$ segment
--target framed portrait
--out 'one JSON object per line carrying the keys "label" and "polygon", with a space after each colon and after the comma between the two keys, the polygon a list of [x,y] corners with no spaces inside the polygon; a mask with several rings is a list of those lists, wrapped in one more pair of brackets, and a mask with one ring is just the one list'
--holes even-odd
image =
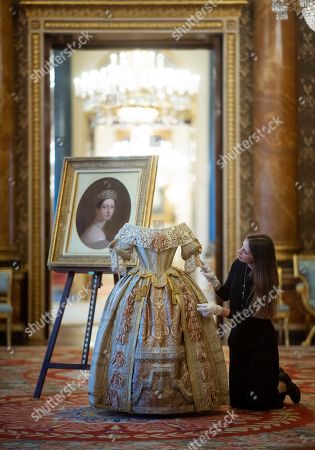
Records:
{"label": "framed portrait", "polygon": [[90,158],[68,157],[64,159],[60,188],[54,225],[47,265],[51,268],[73,268],[78,267],[99,268],[110,267],[111,263],[109,247],[108,246],[123,225],[128,222],[135,225],[149,226],[151,214],[158,160],[158,156],[140,156],[136,157],[95,157]]}

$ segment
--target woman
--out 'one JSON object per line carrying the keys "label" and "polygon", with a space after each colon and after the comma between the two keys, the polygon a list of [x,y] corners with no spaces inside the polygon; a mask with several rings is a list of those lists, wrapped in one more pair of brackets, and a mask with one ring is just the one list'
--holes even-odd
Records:
{"label": "woman", "polygon": [[269,236],[262,234],[252,234],[247,236],[239,252],[238,259],[234,261],[226,281],[222,286],[212,271],[204,265],[201,269],[204,275],[213,286],[216,292],[223,301],[230,300],[230,309],[215,305],[202,304],[197,306],[199,311],[204,317],[212,314],[225,316],[232,319],[232,327],[228,341],[230,352],[230,363],[229,380],[230,402],[232,407],[245,409],[262,410],[282,408],[284,399],[287,393],[295,404],[300,401],[300,390],[285,372],[279,368],[279,359],[276,334],[272,321],[276,313],[278,278],[274,245],[272,240]]}
{"label": "woman", "polygon": [[112,218],[114,213],[116,204],[117,196],[116,192],[112,190],[110,184],[105,184],[106,189],[101,192],[97,195],[97,200],[95,216],[93,222],[88,226],[84,232],[80,237],[83,243],[89,247],[95,249],[102,249],[108,247],[109,242],[106,237],[105,228]]}

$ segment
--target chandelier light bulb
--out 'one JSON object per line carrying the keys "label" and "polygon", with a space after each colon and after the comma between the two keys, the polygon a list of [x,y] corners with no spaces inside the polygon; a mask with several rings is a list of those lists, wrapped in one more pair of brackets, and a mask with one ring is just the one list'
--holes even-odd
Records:
{"label": "chandelier light bulb", "polygon": [[[132,110],[138,123],[141,118],[150,123],[163,116],[175,117],[177,113],[181,114],[185,111],[191,111],[193,98],[199,91],[200,76],[187,70],[170,67],[165,67],[165,54],[153,51],[137,50],[109,54],[109,65],[98,70],[94,69],[88,72],[84,72],[73,80],[75,96],[83,100],[85,110],[96,111],[101,115],[105,110],[105,116],[108,116],[108,109],[114,106],[109,104],[108,99],[115,98],[115,109],[112,113],[125,122],[132,121]],[[163,115],[158,113],[163,111]]]}

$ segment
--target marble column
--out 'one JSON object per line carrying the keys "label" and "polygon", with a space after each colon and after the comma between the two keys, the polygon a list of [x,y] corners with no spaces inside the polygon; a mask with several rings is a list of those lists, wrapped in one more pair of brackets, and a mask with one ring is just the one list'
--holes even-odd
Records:
{"label": "marble column", "polygon": [[298,160],[297,83],[297,20],[296,15],[293,11],[289,12],[289,20],[277,20],[271,6],[272,0],[254,0],[254,56],[253,128],[255,144],[253,150],[254,217],[257,225],[257,232],[267,233],[275,240],[278,258],[290,259],[293,253],[299,249],[298,220],[298,181],[297,168]]}
{"label": "marble column", "polygon": [[13,195],[14,183],[13,160],[14,115],[13,68],[13,43],[12,14],[14,11],[11,5],[11,0],[1,0],[0,5],[0,110],[0,118],[1,122],[0,133],[0,199],[1,208],[0,229],[0,261],[1,265],[8,265],[17,258],[14,254],[13,237],[14,226],[13,213]]}

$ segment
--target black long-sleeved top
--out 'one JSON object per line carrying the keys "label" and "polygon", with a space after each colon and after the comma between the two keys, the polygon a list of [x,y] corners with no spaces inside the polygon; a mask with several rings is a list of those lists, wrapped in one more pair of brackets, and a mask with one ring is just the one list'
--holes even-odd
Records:
{"label": "black long-sleeved top", "polygon": [[[224,301],[230,300],[230,310],[229,319],[236,313],[249,306],[253,296],[253,287],[252,270],[247,264],[242,262],[237,258],[233,263],[230,270],[228,277],[226,281],[215,293]],[[245,284],[244,294],[242,297],[243,291],[244,277],[245,277]],[[245,271],[246,273],[246,278],[245,275]]]}

